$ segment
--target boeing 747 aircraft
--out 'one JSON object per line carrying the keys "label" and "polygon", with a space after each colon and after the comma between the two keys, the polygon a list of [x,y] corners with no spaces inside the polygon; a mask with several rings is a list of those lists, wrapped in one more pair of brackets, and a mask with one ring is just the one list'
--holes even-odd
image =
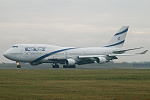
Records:
{"label": "boeing 747 aircraft", "polygon": [[54,68],[59,68],[59,65],[57,64],[63,64],[63,68],[73,68],[77,67],[75,66],[76,64],[81,65],[85,64],[98,63],[100,64],[108,62],[115,59],[118,59],[117,56],[130,56],[135,55],[144,54],[149,50],[146,50],[140,53],[130,54],[123,54],[127,51],[132,50],[139,49],[141,48],[126,49],[122,49],[129,26],[124,26],[120,28],[120,29],[105,46],[101,47],[63,47],[51,45],[41,44],[17,44],[13,46],[11,48],[4,52],[3,56],[11,60],[16,61],[17,65],[17,68],[21,68],[20,62],[27,62],[31,64],[32,65],[36,65],[44,63],[50,63],[54,64],[51,66]]}

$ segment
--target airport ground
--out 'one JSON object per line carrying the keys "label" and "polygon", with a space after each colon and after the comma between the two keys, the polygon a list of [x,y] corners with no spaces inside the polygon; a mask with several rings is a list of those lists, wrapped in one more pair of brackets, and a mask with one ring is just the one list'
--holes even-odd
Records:
{"label": "airport ground", "polygon": [[11,99],[34,100],[82,100],[115,100],[113,99],[120,100],[149,100],[150,98],[150,71],[149,67],[146,67],[146,69],[137,68],[135,69],[127,69],[123,68],[123,69],[118,68],[118,67],[114,69],[112,68],[105,68],[105,69],[102,67],[98,69],[94,68],[95,69],[90,69],[89,67],[81,66],[84,68],[77,67],[77,69],[62,69],[64,68],[56,69],[41,69],[40,67],[32,69],[26,69],[23,67],[22,69],[10,68],[10,70],[7,66],[3,66],[0,70],[0,99],[4,100],[7,99],[7,100]]}
{"label": "airport ground", "polygon": [[[108,62],[110,63],[100,64],[94,64],[78,65],[77,64],[76,69],[150,69],[150,62],[136,63],[125,63],[127,62],[120,63],[116,63]],[[52,66],[53,65],[48,63],[46,64],[41,64],[34,66],[31,65],[27,63],[21,63],[21,67],[22,65],[21,69],[53,69]],[[0,69],[16,69],[16,63],[0,63]],[[60,65],[60,69],[63,69],[63,65]]]}

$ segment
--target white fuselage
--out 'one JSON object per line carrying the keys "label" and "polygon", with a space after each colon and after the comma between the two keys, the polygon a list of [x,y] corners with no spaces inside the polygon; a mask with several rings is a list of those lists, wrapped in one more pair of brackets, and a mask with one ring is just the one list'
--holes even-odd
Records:
{"label": "white fuselage", "polygon": [[44,63],[49,62],[49,59],[63,59],[74,58],[74,59],[80,56],[97,55],[102,55],[113,54],[113,50],[114,51],[118,50],[118,48],[100,47],[83,47],[85,48],[79,47],[63,47],[50,45],[40,44],[17,44],[19,45],[15,45],[11,48],[7,50],[4,54],[5,57],[11,60],[19,62],[28,62],[41,61],[39,62]]}

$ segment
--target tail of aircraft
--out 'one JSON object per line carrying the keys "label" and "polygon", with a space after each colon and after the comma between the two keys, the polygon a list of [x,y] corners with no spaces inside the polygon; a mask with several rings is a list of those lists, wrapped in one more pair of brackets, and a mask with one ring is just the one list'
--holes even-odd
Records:
{"label": "tail of aircraft", "polygon": [[119,30],[111,39],[106,45],[105,47],[112,47],[119,48],[123,47],[123,45],[125,41],[126,36],[129,26],[122,26]]}

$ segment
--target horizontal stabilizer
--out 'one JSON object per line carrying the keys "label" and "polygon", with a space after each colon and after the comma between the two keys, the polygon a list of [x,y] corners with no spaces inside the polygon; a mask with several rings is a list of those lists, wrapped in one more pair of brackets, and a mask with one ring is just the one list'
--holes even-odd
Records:
{"label": "horizontal stabilizer", "polygon": [[113,53],[119,54],[126,53],[124,52],[129,51],[139,49],[143,48],[144,47],[140,47],[138,48],[128,49],[115,51]]}
{"label": "horizontal stabilizer", "polygon": [[136,53],[139,54],[147,54],[145,53],[149,50],[146,50],[140,53]]}
{"label": "horizontal stabilizer", "polygon": [[146,50],[140,53],[130,54],[111,54],[108,56],[131,56],[135,55],[146,54],[146,52],[149,50]]}

